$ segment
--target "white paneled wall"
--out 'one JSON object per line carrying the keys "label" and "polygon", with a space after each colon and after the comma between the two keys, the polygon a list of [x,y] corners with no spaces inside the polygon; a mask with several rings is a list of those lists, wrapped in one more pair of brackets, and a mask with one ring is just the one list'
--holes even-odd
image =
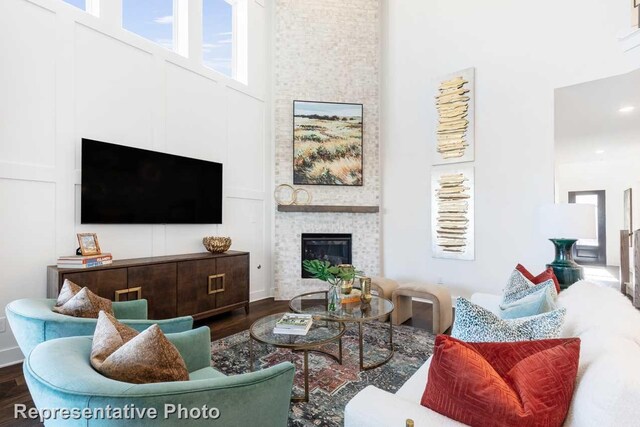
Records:
{"label": "white paneled wall", "polygon": [[[247,0],[249,18],[249,86],[240,84],[201,66],[199,56],[184,58],[120,28],[117,0],[101,1],[101,19],[56,0],[2,0],[0,4],[0,211],[0,323],[4,320],[4,306],[15,298],[44,297],[46,293],[46,266],[55,263],[57,256],[73,253],[76,247],[75,232],[97,232],[103,250],[112,252],[117,259],[203,251],[201,240],[204,235],[223,234],[234,238],[233,249],[251,251],[251,296],[253,300],[271,296],[271,207],[269,183],[271,174],[270,123],[266,106],[269,101],[270,63],[270,3]],[[83,137],[224,163],[224,216],[222,225],[80,225],[80,187],[81,141]],[[0,366],[20,360],[22,356],[8,327],[0,336]],[[190,38],[191,51],[197,51],[198,41]],[[199,33],[195,27],[189,34]]]}

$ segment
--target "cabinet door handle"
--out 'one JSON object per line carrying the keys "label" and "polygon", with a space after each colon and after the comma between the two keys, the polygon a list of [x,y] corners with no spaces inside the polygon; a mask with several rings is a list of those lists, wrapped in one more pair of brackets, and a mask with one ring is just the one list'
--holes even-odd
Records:
{"label": "cabinet door handle", "polygon": [[[221,274],[217,274],[208,276],[208,293],[209,295],[223,292],[225,291],[225,274],[223,273]],[[219,289],[215,289],[215,280],[219,278],[222,280],[222,287]]]}
{"label": "cabinet door handle", "polygon": [[140,286],[141,287],[127,288],[115,291],[115,296],[114,300],[117,302],[121,300],[120,299],[121,295],[128,294],[134,292],[136,292],[136,299],[141,299],[141,291],[142,287]]}

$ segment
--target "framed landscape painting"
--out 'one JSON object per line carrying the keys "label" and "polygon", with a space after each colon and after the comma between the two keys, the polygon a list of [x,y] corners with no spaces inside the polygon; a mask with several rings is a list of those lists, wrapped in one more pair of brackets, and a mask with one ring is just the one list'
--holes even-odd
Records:
{"label": "framed landscape painting", "polygon": [[294,101],[293,108],[293,185],[318,185],[363,186],[363,104],[298,101]]}

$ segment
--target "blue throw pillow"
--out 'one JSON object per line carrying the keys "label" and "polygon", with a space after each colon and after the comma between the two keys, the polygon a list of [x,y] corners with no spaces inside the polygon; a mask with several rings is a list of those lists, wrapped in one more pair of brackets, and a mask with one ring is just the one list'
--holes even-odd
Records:
{"label": "blue throw pillow", "polygon": [[541,286],[545,286],[548,284],[552,284],[555,289],[555,285],[552,279],[550,279],[537,285],[526,278],[521,272],[516,269],[511,275],[503,292],[503,297],[500,305],[507,305],[512,303],[538,291]]}
{"label": "blue throw pillow", "polygon": [[557,307],[556,301],[557,297],[557,292],[553,282],[549,281],[535,287],[533,291],[527,295],[511,303],[500,305],[500,316],[504,319],[511,319],[536,315],[555,310]]}
{"label": "blue throw pillow", "polygon": [[456,303],[455,318],[451,336],[458,339],[469,342],[508,342],[534,340],[559,338],[566,312],[564,308],[534,316],[525,317],[516,319],[502,319],[490,311],[459,296]]}

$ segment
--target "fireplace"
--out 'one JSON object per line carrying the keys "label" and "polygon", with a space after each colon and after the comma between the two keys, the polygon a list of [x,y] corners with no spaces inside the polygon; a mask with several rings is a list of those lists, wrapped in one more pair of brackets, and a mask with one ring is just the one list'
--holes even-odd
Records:
{"label": "fireplace", "polygon": [[[333,265],[348,264],[352,263],[352,234],[330,234],[308,233],[302,233],[302,254],[301,261],[317,259],[328,261]],[[301,265],[302,278],[311,278],[312,276]]]}

